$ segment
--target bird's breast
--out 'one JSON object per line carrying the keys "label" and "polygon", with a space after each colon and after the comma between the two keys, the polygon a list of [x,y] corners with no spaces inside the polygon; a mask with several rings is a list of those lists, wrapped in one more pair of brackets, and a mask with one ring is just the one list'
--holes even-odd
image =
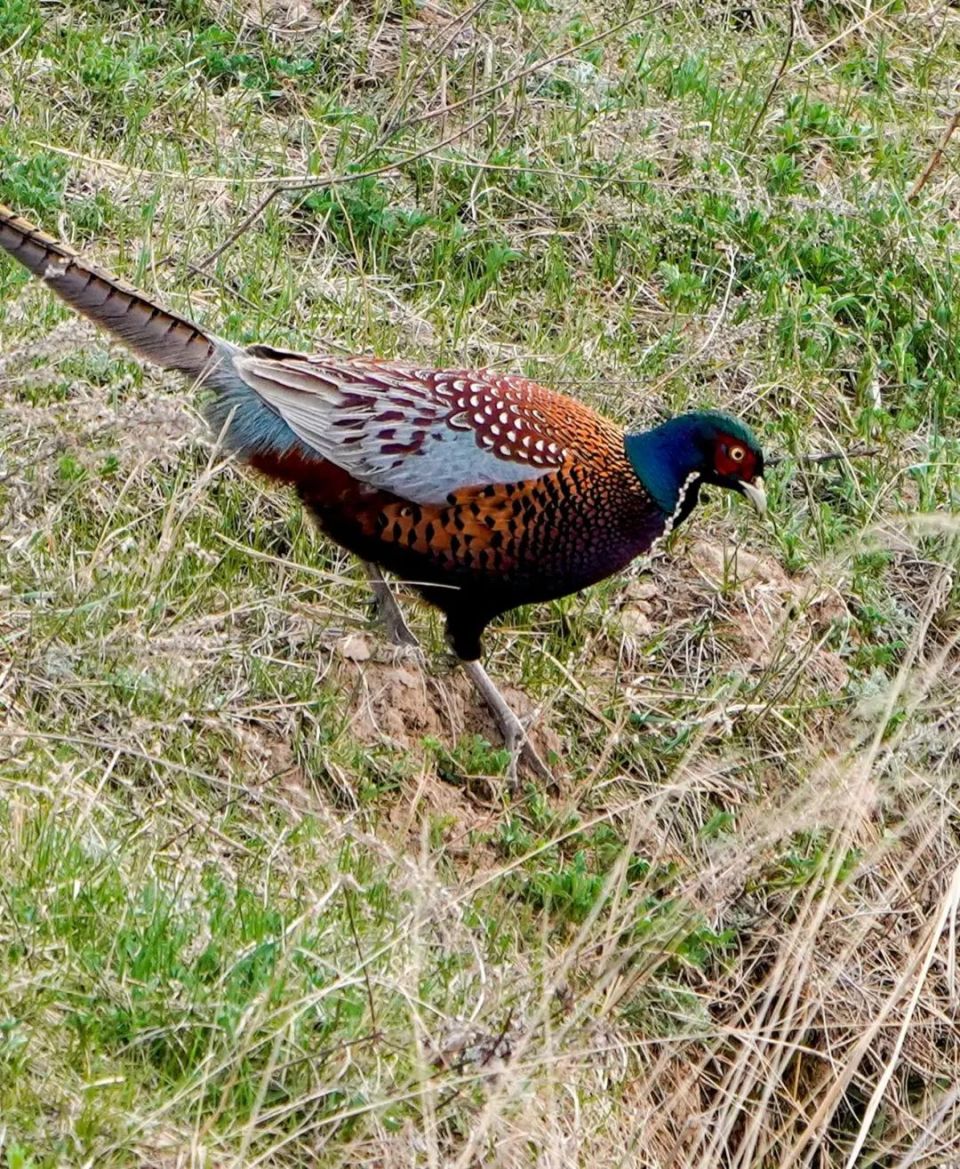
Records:
{"label": "bird's breast", "polygon": [[534,480],[467,488],[450,494],[443,505],[422,505],[367,488],[331,464],[314,465],[293,476],[304,500],[328,535],[357,555],[375,562],[409,582],[441,587],[439,598],[431,592],[431,598],[444,609],[443,597],[470,591],[498,610],[572,593],[616,573],[648,549],[663,532],[667,519],[632,474],[574,466]]}

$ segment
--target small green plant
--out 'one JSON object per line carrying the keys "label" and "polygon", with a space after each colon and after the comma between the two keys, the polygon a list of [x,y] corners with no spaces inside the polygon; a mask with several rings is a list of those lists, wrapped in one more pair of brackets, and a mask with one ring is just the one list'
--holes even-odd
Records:
{"label": "small green plant", "polygon": [[375,178],[362,178],[353,183],[306,196],[300,203],[300,212],[321,221],[325,228],[333,234],[339,246],[350,254],[358,249],[373,262],[390,262],[390,249],[403,243],[412,234],[431,221],[425,213],[392,207],[390,190]]}
{"label": "small green plant", "polygon": [[461,735],[456,745],[451,749],[446,748],[439,740],[430,737],[424,740],[425,746],[436,752],[441,769],[452,776],[498,776],[504,774],[510,761],[510,753],[502,747],[495,747],[486,739],[479,735]]}
{"label": "small green plant", "polygon": [[5,1146],[5,1161],[6,1169],[37,1169],[37,1163],[24,1146],[14,1142]]}
{"label": "small green plant", "polygon": [[41,28],[42,17],[38,0],[7,0],[0,12],[0,50],[7,49],[16,44],[22,52],[26,52],[33,35]]}
{"label": "small green plant", "polygon": [[4,201],[15,207],[41,214],[54,212],[62,206],[66,167],[63,157],[50,154],[34,154],[25,159],[18,157],[14,152],[0,144],[0,193]]}

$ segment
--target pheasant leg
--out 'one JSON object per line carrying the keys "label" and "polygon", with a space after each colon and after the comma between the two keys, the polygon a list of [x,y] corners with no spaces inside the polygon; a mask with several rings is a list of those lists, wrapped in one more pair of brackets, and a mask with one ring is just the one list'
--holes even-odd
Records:
{"label": "pheasant leg", "polygon": [[391,641],[396,645],[418,647],[420,643],[407,625],[401,610],[387,582],[377,566],[371,562],[363,561],[363,566],[373,593],[375,606],[378,618],[384,626]]}
{"label": "pheasant leg", "polygon": [[[508,775],[512,786],[516,784],[518,760],[522,760],[538,778],[547,782],[553,782],[552,774],[527,738],[525,729],[479,661],[467,661],[463,663],[467,673],[492,713],[511,757]],[[419,642],[407,625],[401,610],[387,582],[377,566],[370,562],[362,561],[373,594],[377,615],[383,624],[391,641],[398,646],[419,647]]]}
{"label": "pheasant leg", "polygon": [[522,760],[538,778],[546,782],[553,782],[553,775],[531,744],[521,721],[510,707],[478,659],[462,662],[465,670],[489,708],[503,736],[505,744],[511,755],[511,762],[508,772],[508,778],[512,787],[516,785],[518,760]]}

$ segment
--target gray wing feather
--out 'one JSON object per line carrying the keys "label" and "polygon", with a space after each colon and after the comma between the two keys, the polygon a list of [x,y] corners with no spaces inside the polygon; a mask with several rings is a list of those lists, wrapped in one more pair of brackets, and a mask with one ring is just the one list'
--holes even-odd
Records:
{"label": "gray wing feather", "polygon": [[371,362],[344,362],[304,356],[266,357],[241,351],[232,361],[241,378],[305,444],[362,482],[421,504],[443,505],[450,493],[468,487],[538,478],[555,470],[557,466],[531,466],[528,459],[512,458],[498,450],[498,444],[464,423],[453,388],[419,379],[415,370],[390,368]]}

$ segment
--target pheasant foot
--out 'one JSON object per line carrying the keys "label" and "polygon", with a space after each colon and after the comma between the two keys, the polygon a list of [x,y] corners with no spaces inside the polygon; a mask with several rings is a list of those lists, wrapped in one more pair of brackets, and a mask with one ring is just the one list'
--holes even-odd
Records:
{"label": "pheasant foot", "polygon": [[419,647],[419,641],[409,628],[388,583],[376,565],[367,561],[363,561],[363,566],[373,593],[376,612],[387,633],[390,640],[397,646]]}
{"label": "pheasant foot", "polygon": [[536,777],[548,783],[553,783],[553,775],[530,742],[524,725],[508,704],[491,678],[478,660],[462,662],[465,670],[492,713],[512,758],[508,770],[508,783],[513,790],[517,787],[517,768],[519,760],[524,762]]}

